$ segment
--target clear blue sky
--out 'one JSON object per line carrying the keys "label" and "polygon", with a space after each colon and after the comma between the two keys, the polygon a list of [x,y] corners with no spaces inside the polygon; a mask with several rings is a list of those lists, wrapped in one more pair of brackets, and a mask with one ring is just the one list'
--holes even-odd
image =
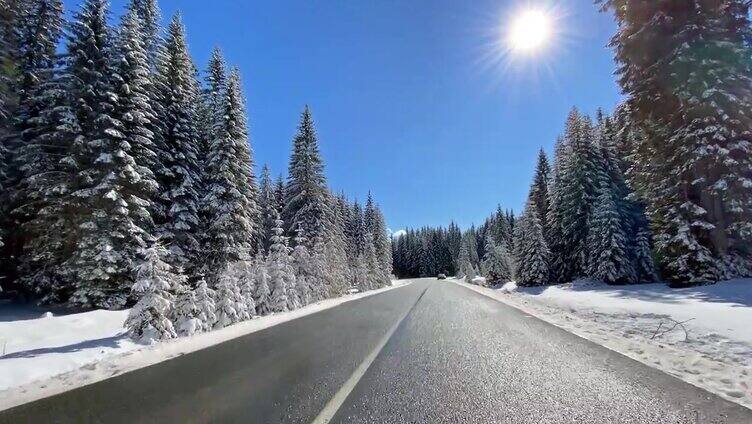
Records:
{"label": "clear blue sky", "polygon": [[[446,0],[277,0],[273,1],[201,0],[161,0],[165,22],[177,10],[182,10],[192,53],[202,69],[213,46],[221,46],[229,63],[240,66],[247,95],[253,149],[258,164],[268,163],[275,174],[286,170],[291,140],[303,105],[310,104],[316,121],[330,186],[363,200],[370,188],[383,209],[390,227],[395,230],[409,226],[444,225],[453,219],[463,227],[480,222],[499,205],[519,211],[523,206],[539,147],[551,151],[557,134],[561,133],[567,112],[574,105],[590,113],[600,106],[611,110],[621,97],[613,75],[615,67],[607,43],[616,26],[609,14],[600,13],[591,0],[478,0],[468,1]],[[514,12],[527,4],[555,10],[557,33],[552,44],[536,56],[524,61],[500,58],[504,43],[503,28]],[[119,16],[126,0],[112,0],[112,11]],[[66,0],[69,12],[79,1]]]}

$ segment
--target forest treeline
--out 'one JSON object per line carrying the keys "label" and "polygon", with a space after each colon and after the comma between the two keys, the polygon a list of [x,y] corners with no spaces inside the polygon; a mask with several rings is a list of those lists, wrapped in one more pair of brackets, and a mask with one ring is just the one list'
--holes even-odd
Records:
{"label": "forest treeline", "polygon": [[500,217],[499,212],[478,228],[469,228],[460,238],[456,226],[410,231],[394,243],[395,273],[404,276],[428,276],[441,271],[465,276],[484,275],[492,283],[515,279],[522,285],[556,284],[589,277],[614,284],[654,281],[660,278],[677,287],[752,276],[752,32],[749,19],[749,2],[740,0],[702,1],[668,1],[598,0],[604,11],[613,11],[618,28],[611,42],[618,68],[616,73],[627,99],[609,116],[600,111],[594,119],[575,110],[569,114],[563,136],[556,142],[551,163],[542,150],[524,212],[517,219]]}
{"label": "forest treeline", "polygon": [[0,253],[0,283],[6,295],[87,308],[120,308],[136,304],[127,323],[135,338],[158,339],[229,324],[258,315],[288,310],[355,289],[367,290],[390,285],[391,249],[382,212],[370,195],[364,207],[332,192],[327,183],[311,111],[307,106],[302,113],[292,147],[286,179],[274,178],[266,165],[257,181],[239,69],[227,67],[220,49],[214,50],[205,72],[199,72],[186,44],[186,30],[178,13],[164,29],[156,0],[131,0],[119,22],[113,26],[106,0],[85,0],[66,22],[61,0],[0,0]]}

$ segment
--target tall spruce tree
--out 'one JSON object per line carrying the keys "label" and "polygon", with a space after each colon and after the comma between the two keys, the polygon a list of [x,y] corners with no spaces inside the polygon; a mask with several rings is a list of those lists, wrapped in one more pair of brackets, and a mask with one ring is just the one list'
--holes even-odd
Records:
{"label": "tall spruce tree", "polygon": [[24,59],[18,63],[24,75],[16,84],[20,94],[14,120],[15,136],[8,139],[14,141],[12,153],[13,162],[8,169],[14,178],[8,180],[7,197],[3,197],[3,204],[16,223],[8,231],[16,261],[5,263],[16,268],[16,281],[28,291],[40,296],[42,301],[62,301],[57,266],[65,259],[60,249],[62,240],[72,232],[73,227],[68,220],[67,225],[60,225],[63,221],[61,196],[72,176],[61,171],[67,168],[63,159],[69,154],[71,141],[75,135],[73,121],[65,86],[60,74],[60,60],[55,50],[62,33],[62,6],[59,1],[41,0],[33,2],[23,2],[26,6],[16,28],[20,45],[19,54]]}
{"label": "tall spruce tree", "polygon": [[545,235],[548,231],[548,223],[547,218],[550,205],[550,199],[548,191],[551,177],[551,170],[548,159],[543,149],[540,149],[533,182],[531,187],[530,194],[536,208],[536,212],[540,218],[541,224]]}
{"label": "tall spruce tree", "polygon": [[[69,37],[70,64],[67,71],[70,75],[73,109],[80,130],[72,146],[73,157],[78,167],[71,194],[76,206],[76,247],[66,266],[76,271],[76,288],[72,296],[73,303],[85,306],[115,308],[124,306],[128,293],[127,289],[132,281],[131,272],[137,250],[146,246],[149,235],[144,228],[150,219],[146,205],[150,188],[133,156],[133,148],[124,135],[124,127],[120,117],[121,103],[118,93],[122,78],[112,72],[117,55],[116,45],[107,23],[108,15],[107,3],[103,0],[87,0],[76,15]],[[126,107],[138,107],[134,102]]]}
{"label": "tall spruce tree", "polygon": [[252,171],[253,165],[246,124],[245,107],[241,92],[239,72],[234,69],[229,78],[220,107],[223,111],[214,129],[215,138],[210,145],[207,168],[206,193],[202,201],[204,214],[207,219],[204,241],[205,261],[210,281],[230,263],[252,256],[256,251],[257,192]]}
{"label": "tall spruce tree", "polygon": [[164,46],[164,57],[159,66],[158,79],[161,92],[159,97],[161,105],[158,118],[162,124],[164,148],[162,162],[164,173],[158,176],[164,215],[160,217],[158,233],[170,247],[174,264],[183,268],[189,277],[194,277],[201,264],[201,247],[198,239],[200,226],[198,214],[200,196],[201,172],[198,162],[200,143],[197,125],[197,114],[198,94],[196,89],[195,68],[189,55],[185,37],[185,30],[179,15],[175,15],[170,24]]}
{"label": "tall spruce tree", "polygon": [[550,252],[546,244],[541,225],[537,215],[537,207],[529,200],[525,211],[515,231],[515,261],[517,265],[516,274],[517,283],[522,286],[538,286],[547,284],[550,275],[549,260]]}
{"label": "tall spruce tree", "polygon": [[643,163],[639,186],[649,205],[649,214],[656,232],[656,248],[664,262],[665,277],[675,286],[711,282],[722,278],[749,275],[752,229],[752,145],[748,142],[752,125],[752,53],[749,2],[743,0],[691,1],[668,0],[649,2],[630,0],[609,0],[601,2],[615,13],[619,29],[611,42],[618,62],[621,86],[627,94],[630,111],[645,136],[635,150],[635,162]]}
{"label": "tall spruce tree", "polygon": [[271,244],[271,238],[273,234],[272,230],[274,226],[274,221],[277,214],[282,212],[278,210],[274,188],[274,184],[271,177],[271,173],[269,167],[265,164],[262,169],[259,188],[259,205],[260,219],[258,224],[259,228],[260,250],[267,252]]}
{"label": "tall spruce tree", "polygon": [[327,191],[323,162],[320,155],[317,138],[310,109],[306,106],[302,114],[297,133],[293,141],[293,148],[289,164],[288,181],[285,190],[285,204],[283,210],[283,218],[288,226],[288,232],[301,227],[311,249],[313,241],[324,236],[327,208],[326,195]]}
{"label": "tall spruce tree", "polygon": [[558,225],[561,232],[559,240],[551,241],[560,250],[554,253],[560,258],[554,271],[560,282],[586,275],[588,260],[588,248],[587,244],[588,224],[601,178],[598,153],[595,143],[595,135],[591,120],[574,109],[568,117],[564,139],[564,153],[560,159],[560,167],[554,187],[555,193],[552,197],[555,217],[551,221],[551,225]]}

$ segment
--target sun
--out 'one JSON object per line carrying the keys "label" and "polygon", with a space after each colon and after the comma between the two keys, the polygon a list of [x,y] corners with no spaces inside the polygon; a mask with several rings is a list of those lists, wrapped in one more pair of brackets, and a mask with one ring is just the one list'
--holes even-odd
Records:
{"label": "sun", "polygon": [[544,12],[540,10],[531,9],[520,12],[513,20],[509,33],[509,42],[513,50],[521,52],[534,52],[539,50],[551,39],[552,29],[551,18]]}

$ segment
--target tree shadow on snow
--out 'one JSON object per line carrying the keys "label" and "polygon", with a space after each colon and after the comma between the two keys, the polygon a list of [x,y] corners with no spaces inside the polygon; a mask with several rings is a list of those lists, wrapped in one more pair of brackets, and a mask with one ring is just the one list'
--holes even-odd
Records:
{"label": "tree shadow on snow", "polygon": [[0,360],[16,358],[31,358],[42,355],[56,353],[67,353],[76,352],[88,349],[105,348],[115,348],[119,347],[121,341],[128,337],[124,334],[118,334],[118,335],[101,338],[99,339],[87,340],[63,346],[39,348],[16,352],[8,353],[4,356],[0,356]]}
{"label": "tree shadow on snow", "polygon": [[[559,287],[564,290],[575,292],[585,292],[600,293],[607,296],[627,299],[631,299],[672,304],[684,303],[688,300],[693,300],[706,302],[729,303],[733,307],[752,307],[752,279],[721,282],[711,285],[683,288],[670,288],[664,284],[644,284],[619,286],[600,283],[596,284],[567,284]],[[518,290],[524,293],[534,296],[541,295],[549,287],[525,287]]]}

